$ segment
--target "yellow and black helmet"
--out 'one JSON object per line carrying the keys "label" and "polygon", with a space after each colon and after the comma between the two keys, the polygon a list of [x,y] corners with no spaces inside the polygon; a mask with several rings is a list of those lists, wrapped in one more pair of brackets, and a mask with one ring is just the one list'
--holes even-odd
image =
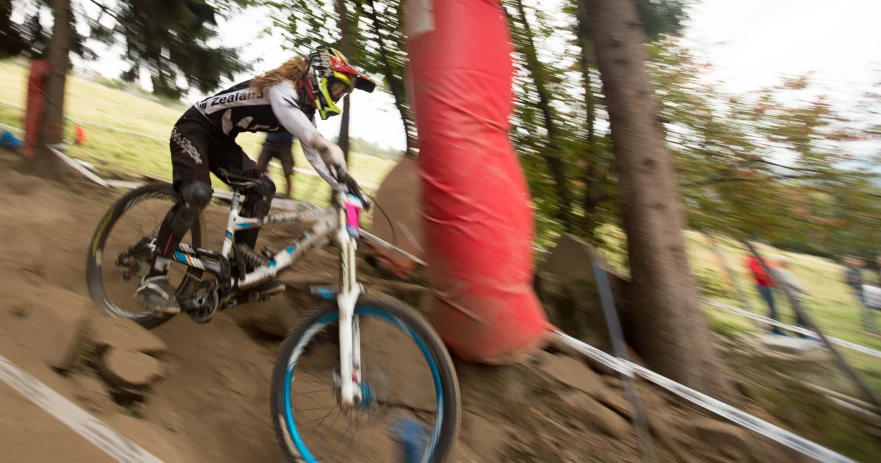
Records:
{"label": "yellow and black helmet", "polygon": [[351,66],[345,56],[335,49],[320,46],[317,50],[309,55],[307,63],[307,78],[304,82],[307,92],[322,120],[342,113],[342,109],[335,104],[342,96],[356,89],[371,93],[375,89],[376,85],[374,81]]}

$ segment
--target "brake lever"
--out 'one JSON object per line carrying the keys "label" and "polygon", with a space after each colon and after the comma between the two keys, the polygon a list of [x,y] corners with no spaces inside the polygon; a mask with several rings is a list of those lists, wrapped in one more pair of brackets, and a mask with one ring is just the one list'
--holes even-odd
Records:
{"label": "brake lever", "polygon": [[355,179],[350,176],[348,176],[346,184],[349,189],[350,189],[350,193],[355,195],[359,198],[362,203],[362,207],[365,211],[369,211],[371,207],[371,202],[367,195],[362,192],[360,188]]}

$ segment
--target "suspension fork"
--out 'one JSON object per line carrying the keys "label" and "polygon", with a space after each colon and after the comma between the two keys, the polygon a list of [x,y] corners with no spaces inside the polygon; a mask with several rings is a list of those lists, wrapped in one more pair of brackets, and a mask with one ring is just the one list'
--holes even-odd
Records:
{"label": "suspension fork", "polygon": [[361,288],[357,281],[356,258],[357,242],[361,204],[357,198],[339,193],[336,201],[340,204],[338,208],[338,226],[336,236],[339,249],[340,279],[340,291],[337,296],[339,315],[341,402],[345,408],[360,404],[362,399],[361,386],[361,361],[359,319],[354,314],[354,309],[361,292]]}

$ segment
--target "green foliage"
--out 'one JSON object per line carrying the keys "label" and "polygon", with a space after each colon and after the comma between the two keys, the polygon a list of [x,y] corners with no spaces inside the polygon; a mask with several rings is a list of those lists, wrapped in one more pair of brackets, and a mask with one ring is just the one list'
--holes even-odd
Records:
{"label": "green foliage", "polygon": [[[235,74],[249,70],[252,65],[239,60],[239,50],[222,46],[210,46],[208,42],[217,39],[217,19],[228,12],[250,3],[242,0],[224,0],[211,2],[204,0],[182,0],[171,2],[160,0],[122,0],[111,10],[104,7],[98,17],[91,20],[92,37],[105,43],[122,45],[124,49],[122,57],[131,67],[122,75],[123,80],[131,82],[139,77],[142,69],[149,71],[155,95],[178,99],[190,88],[206,93],[216,90],[224,77],[232,79]],[[102,26],[103,15],[111,17],[113,25],[109,27]],[[186,88],[177,84],[179,80],[186,82]]]}
{"label": "green foliage", "polygon": [[[232,78],[234,74],[249,70],[251,65],[238,59],[239,50],[227,47],[208,45],[217,38],[216,26],[218,17],[253,3],[249,0],[182,0],[169,2],[164,0],[120,0],[112,4],[96,0],[90,3],[99,6],[100,12],[95,18],[72,13],[70,20],[74,34],[70,49],[76,55],[88,60],[96,58],[94,53],[84,45],[85,37],[78,33],[77,22],[83,22],[88,26],[90,38],[109,44],[120,44],[124,50],[121,58],[131,66],[123,75],[123,80],[131,82],[138,78],[142,69],[150,73],[154,93],[165,97],[178,99],[190,88],[206,93],[218,88],[223,77]],[[39,8],[46,2],[35,0],[0,0],[0,57],[20,55],[32,58],[45,57],[51,31],[44,30],[39,21]],[[13,3],[23,11],[24,19],[21,23],[12,22],[10,15]],[[179,86],[178,81],[186,82],[186,86]],[[71,9],[80,13],[84,10]]]}
{"label": "green foliage", "polygon": [[646,35],[652,40],[656,40],[663,34],[668,34],[675,33],[681,30],[682,24],[687,18],[686,0],[635,0],[639,17]]}
{"label": "green foliage", "polygon": [[695,265],[693,271],[697,277],[701,294],[706,297],[733,298],[734,294],[732,288],[725,284],[720,277],[717,270]]}
{"label": "green foliage", "polygon": [[666,123],[668,143],[675,153],[691,226],[741,238],[758,238],[794,250],[832,257],[844,253],[871,255],[873,246],[877,252],[879,236],[876,231],[881,224],[881,211],[871,195],[878,193],[870,183],[871,174],[857,164],[850,153],[850,143],[872,137],[868,129],[845,118],[816,91],[815,86],[808,78],[789,79],[776,86],[755,93],[740,96],[726,95],[713,83],[703,78],[707,67],[701,63],[673,37],[668,37],[649,47],[650,70],[657,86],[661,117]]}
{"label": "green foliage", "polygon": [[[38,0],[0,0],[0,58],[22,56],[32,59],[46,58],[51,31],[43,27],[40,20],[40,8],[49,2]],[[85,59],[94,59],[95,55],[85,44],[86,37],[80,34],[77,28],[77,18],[72,15],[69,19],[71,23],[72,40],[70,46],[70,51],[75,55]],[[13,6],[20,10],[20,15],[24,17],[20,23],[12,20]]]}
{"label": "green foliage", "polygon": [[[599,76],[593,64],[592,45],[587,37],[587,11],[582,0],[568,0],[563,2],[565,17],[551,17],[542,12],[549,6],[532,1],[510,0],[503,2],[509,21],[515,52],[517,70],[514,83],[516,99],[512,138],[524,168],[536,208],[538,235],[543,238],[565,232],[579,234],[597,242],[604,236],[597,232],[597,225],[604,223],[618,223],[619,217],[616,195],[615,178],[609,132],[599,128],[607,126]],[[685,16],[682,1],[638,1],[643,27],[649,38],[657,38],[659,34],[679,31]]]}
{"label": "green foliage", "polygon": [[345,11],[349,26],[349,38],[351,46],[347,59],[379,82],[379,88],[392,94],[407,136],[408,151],[415,151],[416,137],[416,123],[406,93],[406,69],[407,59],[403,29],[403,2],[392,0],[320,0],[316,2],[309,0],[264,0],[262,4],[271,7],[274,26],[280,31],[288,48],[303,56],[307,55],[319,45],[329,45],[339,48],[342,41],[340,12]]}

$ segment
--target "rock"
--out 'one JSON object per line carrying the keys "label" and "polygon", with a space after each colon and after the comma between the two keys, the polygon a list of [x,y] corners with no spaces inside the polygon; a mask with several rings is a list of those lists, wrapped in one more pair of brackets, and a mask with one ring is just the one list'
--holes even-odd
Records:
{"label": "rock", "polygon": [[463,438],[466,445],[473,450],[479,461],[503,461],[510,437],[510,431],[500,427],[498,422],[493,423],[473,413],[468,412],[465,417],[463,426],[464,426]]}
{"label": "rock", "polygon": [[564,396],[563,399],[571,413],[587,422],[594,428],[603,433],[615,438],[620,438],[625,436],[632,432],[632,425],[620,415],[611,410],[592,398],[580,392],[573,392]]}
{"label": "rock", "polygon": [[574,359],[568,357],[555,355],[542,351],[538,351],[536,355],[538,362],[538,368],[555,379],[573,388],[577,389],[595,397],[599,396],[605,387],[600,377],[584,364]]}
{"label": "rock", "polygon": [[604,314],[592,268],[592,263],[596,262],[606,270],[620,319],[627,320],[623,313],[628,309],[624,295],[627,284],[627,280],[606,263],[594,247],[577,237],[566,234],[559,238],[554,249],[545,263],[537,273],[535,283],[536,291],[549,318],[550,322],[568,334],[608,352],[611,346]]}
{"label": "rock", "polygon": [[139,352],[153,356],[159,356],[168,350],[167,345],[153,333],[128,319],[120,317],[101,316],[96,319],[90,334],[90,342],[96,347],[99,352],[109,348],[121,350]]}
{"label": "rock", "polygon": [[267,302],[259,304],[252,304],[241,309],[246,312],[237,318],[237,323],[244,328],[273,338],[283,339],[299,320],[303,311],[294,309],[294,305],[286,295],[280,295]]}
{"label": "rock", "polygon": [[668,411],[658,411],[647,414],[647,419],[652,434],[658,443],[674,454],[678,460],[687,463],[701,463],[701,461],[693,457],[690,450],[696,445],[695,441],[689,436],[681,431],[682,421],[679,417]]}
{"label": "rock", "polygon": [[139,388],[148,387],[164,377],[164,369],[160,361],[141,352],[131,351],[114,348],[110,348],[100,359],[100,371],[105,380],[115,386],[126,388]]}
{"label": "rock", "polygon": [[696,449],[698,454],[708,461],[714,460],[719,461],[737,461],[748,462],[753,461],[750,455],[751,443],[745,430],[734,425],[704,418],[700,418],[691,421],[688,425],[691,430],[691,434],[700,445],[700,449]]}
{"label": "rock", "polygon": [[[613,391],[608,389],[604,389],[598,398],[598,401],[611,410],[617,413],[628,420],[633,420],[633,415],[630,402],[625,395],[625,391]],[[644,408],[647,406],[644,399],[641,401]]]}
{"label": "rock", "polygon": [[86,339],[88,333],[92,311],[91,302],[80,296],[58,288],[39,288],[40,296],[23,305],[21,309],[26,312],[22,332],[17,335],[36,353],[38,357],[52,367],[64,371],[70,369]]}
{"label": "rock", "polygon": [[110,397],[105,383],[98,378],[91,376],[77,376],[73,379],[77,386],[76,393],[76,397],[79,403],[88,411],[98,414],[106,414],[115,411],[115,406]]}

